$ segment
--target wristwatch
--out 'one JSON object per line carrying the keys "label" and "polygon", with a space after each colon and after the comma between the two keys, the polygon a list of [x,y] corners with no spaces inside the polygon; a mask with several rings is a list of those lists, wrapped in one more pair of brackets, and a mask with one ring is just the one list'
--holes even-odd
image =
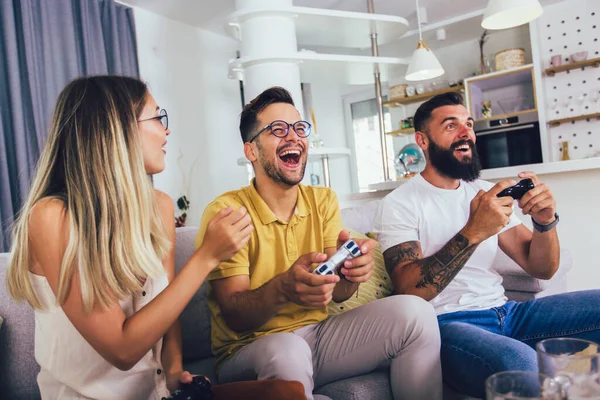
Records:
{"label": "wristwatch", "polygon": [[546,232],[552,229],[557,225],[559,221],[559,217],[558,213],[555,213],[555,220],[549,224],[545,225],[542,225],[538,224],[532,217],[532,224],[535,229],[540,232]]}

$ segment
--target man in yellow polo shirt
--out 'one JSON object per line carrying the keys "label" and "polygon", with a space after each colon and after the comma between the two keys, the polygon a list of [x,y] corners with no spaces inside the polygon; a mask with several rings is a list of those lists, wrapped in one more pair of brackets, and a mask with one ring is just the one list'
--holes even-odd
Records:
{"label": "man in yellow polo shirt", "polygon": [[307,398],[313,400],[313,388],[338,380],[367,373],[386,363],[391,363],[391,385],[395,399],[441,399],[441,370],[439,358],[440,341],[435,313],[429,303],[415,296],[392,296],[328,319],[326,305],[332,300],[342,303],[356,291],[359,283],[369,279],[373,270],[372,250],[376,244],[373,240],[355,240],[361,249],[362,256],[346,262],[341,270],[343,278],[337,275],[322,276],[312,273],[313,264],[325,261],[350,236],[342,227],[341,216],[336,196],[329,188],[301,186],[307,160],[309,123],[301,120],[290,95],[284,88],[269,88],[245,107],[241,115],[240,128],[246,157],[252,162],[256,177],[248,187],[220,195],[205,210],[195,244],[200,245],[209,222],[218,211],[226,207],[245,207],[251,218],[254,229],[247,244],[231,259],[220,264],[208,277],[211,283],[208,297],[212,327],[212,343],[220,382],[256,379],[282,379],[299,381],[304,385]]}

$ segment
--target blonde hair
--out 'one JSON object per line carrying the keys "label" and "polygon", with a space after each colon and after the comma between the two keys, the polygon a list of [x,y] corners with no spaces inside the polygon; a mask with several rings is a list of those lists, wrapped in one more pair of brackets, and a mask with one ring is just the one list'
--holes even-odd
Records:
{"label": "blonde hair", "polygon": [[42,199],[57,198],[64,203],[69,229],[69,239],[60,268],[57,295],[58,305],[64,304],[70,291],[73,274],[78,272],[84,309],[87,313],[97,304],[106,307],[115,300],[113,296],[120,300],[141,291],[146,279],[156,277],[165,272],[161,262],[170,247],[155,199],[152,183],[145,171],[137,121],[149,94],[146,85],[137,79],[114,76],[97,76],[77,79],[67,85],[58,98],[47,142],[39,159],[28,197],[15,223],[7,277],[8,292],[18,301],[25,300],[38,310],[42,306],[33,290],[29,275],[32,260],[29,245],[29,218],[33,209]]}

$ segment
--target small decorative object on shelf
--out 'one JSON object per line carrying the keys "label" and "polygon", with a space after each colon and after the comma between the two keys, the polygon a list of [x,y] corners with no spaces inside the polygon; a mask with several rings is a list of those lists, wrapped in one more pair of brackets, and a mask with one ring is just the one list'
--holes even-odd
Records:
{"label": "small decorative object on shelf", "polygon": [[175,226],[177,227],[181,227],[185,226],[186,221],[187,217],[187,212],[189,209],[190,203],[185,195],[184,195],[177,199],[177,206],[180,211],[180,215],[175,217]]}
{"label": "small decorative object on shelf", "polygon": [[392,86],[389,91],[389,98],[391,99],[402,98],[406,97],[406,89],[408,86],[408,84],[397,84],[399,85]]}
{"label": "small decorative object on shelf", "polygon": [[579,51],[581,52],[572,53],[570,57],[571,61],[576,62],[581,62],[586,60],[588,55],[588,52],[586,51]]}
{"label": "small decorative object on shelf", "polygon": [[319,148],[324,147],[324,144],[319,135],[317,131],[317,126],[315,114],[314,110],[311,106],[310,111],[312,123],[312,134],[311,132],[310,138],[309,147],[314,148]]}
{"label": "small decorative object on shelf", "polygon": [[414,121],[413,117],[409,117],[408,119],[404,119],[400,121],[400,129],[404,129],[411,128],[414,126]]}
{"label": "small decorative object on shelf", "polygon": [[511,49],[507,49],[496,53],[495,58],[496,70],[499,71],[519,67],[525,65],[525,54],[524,49],[520,48],[513,48]]}
{"label": "small decorative object on shelf", "polygon": [[569,149],[569,142],[567,141],[563,141],[562,143],[561,141],[560,154],[560,159],[561,161],[565,161],[570,160]]}
{"label": "small decorative object on shelf", "polygon": [[562,65],[562,56],[560,55],[555,55],[551,57],[551,64],[553,67],[557,67]]}
{"label": "small decorative object on shelf", "polygon": [[486,62],[483,49],[484,45],[488,38],[488,34],[487,30],[484,30],[481,36],[478,41],[480,50],[480,63],[481,73],[482,75],[491,72],[486,64]]}
{"label": "small decorative object on shelf", "polygon": [[482,118],[489,118],[492,116],[492,112],[491,101],[489,100],[485,100],[483,101],[482,102],[482,108],[481,110],[482,114]]}

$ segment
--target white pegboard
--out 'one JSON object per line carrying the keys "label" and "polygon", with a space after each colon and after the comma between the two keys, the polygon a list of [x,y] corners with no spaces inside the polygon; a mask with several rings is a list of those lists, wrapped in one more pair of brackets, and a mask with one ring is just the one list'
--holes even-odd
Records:
{"label": "white pegboard", "polygon": [[[571,62],[571,54],[582,51],[588,51],[588,59],[600,57],[600,0],[569,0],[545,8],[539,22],[541,41],[541,49],[542,65],[544,69],[552,66],[551,61],[552,56],[560,55],[564,66]],[[552,77],[544,76],[543,81],[545,98],[542,103],[546,110],[546,118],[550,120],[600,112],[600,68],[586,67],[556,74]],[[569,141],[569,154],[571,159],[579,159],[600,155],[600,120],[588,120],[564,123],[555,127],[548,127],[549,141],[551,148],[551,161],[560,160],[562,141]]]}

